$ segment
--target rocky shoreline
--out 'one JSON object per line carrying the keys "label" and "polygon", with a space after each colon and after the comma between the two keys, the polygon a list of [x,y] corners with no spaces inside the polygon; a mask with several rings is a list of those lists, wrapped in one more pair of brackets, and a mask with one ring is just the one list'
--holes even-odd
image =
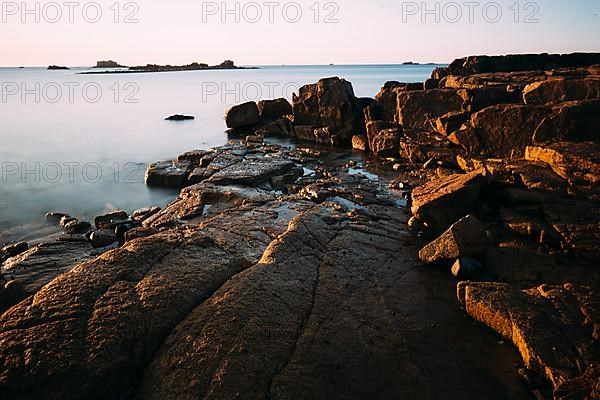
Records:
{"label": "rocky shoreline", "polygon": [[[375,98],[356,98],[350,82],[332,77],[301,88],[291,104],[284,99],[245,103],[228,110],[225,118],[231,141],[223,147],[186,152],[174,160],[148,165],[146,184],[181,189],[179,197],[166,207],[106,214],[89,223],[56,213],[47,215],[48,224],[60,225],[64,232],[56,241],[31,246],[17,242],[2,249],[4,289],[0,291],[0,396],[4,398],[135,398],[144,399],[217,398],[483,398],[592,399],[600,398],[600,318],[599,287],[600,199],[600,54],[545,55],[464,58],[436,70],[424,84],[387,82]],[[278,136],[314,143],[287,147],[274,143]],[[368,164],[356,160],[349,148],[368,153]],[[513,344],[517,352],[497,347],[499,339]],[[470,321],[487,326],[499,336]]]}

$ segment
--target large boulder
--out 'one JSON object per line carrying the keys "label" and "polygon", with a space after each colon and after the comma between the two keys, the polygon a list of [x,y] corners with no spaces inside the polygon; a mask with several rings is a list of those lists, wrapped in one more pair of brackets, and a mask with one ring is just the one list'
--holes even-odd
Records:
{"label": "large boulder", "polygon": [[600,142],[600,131],[598,128],[600,125],[600,99],[588,100],[567,102],[554,105],[548,115],[540,124],[535,131],[533,139],[535,143],[542,143],[551,141],[568,140],[580,141],[585,140]]}
{"label": "large boulder", "polygon": [[366,126],[367,136],[369,148],[377,157],[398,157],[400,137],[402,132],[399,126],[387,121],[369,121]]}
{"label": "large boulder", "polygon": [[397,122],[398,94],[401,92],[422,91],[425,86],[421,83],[403,83],[395,81],[389,81],[384,84],[380,91],[375,97],[375,107],[377,111],[377,115],[372,119],[378,119],[390,122]]}
{"label": "large boulder", "polygon": [[544,81],[533,83],[525,87],[523,94],[523,100],[525,104],[538,105],[553,103],[560,103],[570,101],[592,100],[600,98],[600,80],[596,79],[553,79]]}
{"label": "large boulder", "polygon": [[265,100],[259,101],[257,105],[258,107],[260,118],[263,120],[276,120],[292,114],[293,112],[291,104],[284,98],[278,98],[280,99],[269,100]]}
{"label": "large boulder", "polygon": [[254,126],[259,123],[260,119],[259,110],[257,104],[252,101],[234,106],[226,111],[225,117],[227,128],[241,128]]}
{"label": "large boulder", "polygon": [[427,225],[432,232],[442,232],[452,224],[467,213],[477,202],[482,188],[486,182],[486,179],[479,170],[468,174],[456,174],[443,179],[432,181],[425,184],[414,189],[412,193],[412,214]]}
{"label": "large boulder", "polygon": [[430,122],[450,112],[462,110],[463,99],[458,95],[456,90],[450,89],[431,89],[433,90],[412,91],[398,92],[398,104],[396,120],[399,123],[405,128],[426,129],[432,130]]}
{"label": "large boulder", "polygon": [[298,95],[294,94],[293,101],[294,122],[296,126],[302,126],[313,127],[312,135],[307,135],[309,139],[332,145],[350,145],[353,136],[364,132],[364,117],[360,102],[355,95],[351,83],[345,80],[335,77],[320,80],[315,84],[306,85],[300,88]]}
{"label": "large boulder", "polygon": [[448,261],[480,255],[486,250],[488,243],[485,226],[474,216],[468,215],[451,226],[446,232],[423,248],[419,253],[419,259],[425,263],[433,263],[441,261]]}
{"label": "large boulder", "polygon": [[598,293],[593,286],[588,287],[571,284],[560,286],[551,286],[545,285],[527,290],[519,290],[507,284],[470,282],[461,282],[458,287],[458,298],[472,317],[493,329],[507,340],[511,341],[520,353],[527,368],[535,381],[549,383],[554,391],[554,399],[600,399],[600,369],[598,369],[598,342],[600,338],[600,314]]}
{"label": "large boulder", "polygon": [[523,154],[526,147],[532,143],[534,134],[537,128],[544,119],[550,114],[548,107],[509,104],[494,105],[472,115],[471,122],[477,136],[480,141],[483,148],[490,156],[497,157],[505,157],[513,155]]}

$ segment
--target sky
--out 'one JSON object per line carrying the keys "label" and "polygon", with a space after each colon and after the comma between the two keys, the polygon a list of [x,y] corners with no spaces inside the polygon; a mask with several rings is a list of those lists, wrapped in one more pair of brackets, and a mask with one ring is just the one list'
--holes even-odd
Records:
{"label": "sky", "polygon": [[465,55],[551,52],[600,51],[600,0],[476,1],[325,0],[263,1],[139,0],[134,2],[111,0],[81,1],[69,0],[12,2],[2,0],[0,20],[0,66],[46,66],[51,64],[73,66],[93,66],[97,60],[113,59],[124,65],[207,63],[213,65],[230,58],[238,65],[364,64],[401,63],[406,61],[446,63]]}

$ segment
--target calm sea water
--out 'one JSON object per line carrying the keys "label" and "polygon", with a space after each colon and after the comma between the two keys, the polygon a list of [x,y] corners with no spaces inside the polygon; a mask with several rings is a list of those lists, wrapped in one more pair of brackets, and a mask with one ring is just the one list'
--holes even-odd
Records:
{"label": "calm sea water", "polygon": [[[303,84],[316,82],[320,77],[341,76],[352,82],[357,96],[374,96],[386,80],[410,82],[422,81],[428,77],[435,66],[376,65],[369,66],[267,66],[254,70],[206,71],[138,74],[81,75],[82,69],[51,71],[41,68],[0,68],[0,230],[40,221],[48,210],[59,210],[85,219],[116,207],[130,211],[140,207],[165,204],[174,198],[176,191],[147,188],[143,183],[144,171],[148,162],[173,158],[181,152],[224,144],[227,140],[223,115],[228,106],[245,101],[290,96]],[[163,118],[176,113],[195,115],[196,121],[168,122]]]}

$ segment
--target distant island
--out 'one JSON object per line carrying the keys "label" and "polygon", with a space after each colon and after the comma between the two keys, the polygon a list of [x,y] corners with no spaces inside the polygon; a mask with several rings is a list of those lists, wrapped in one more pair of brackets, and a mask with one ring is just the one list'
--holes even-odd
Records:
{"label": "distant island", "polygon": [[112,60],[107,60],[109,61],[98,61],[95,67],[93,68],[128,68],[125,66],[123,66]]}
{"label": "distant island", "polygon": [[427,63],[423,64],[418,62],[407,61],[407,62],[402,63],[402,65],[438,65],[435,63]]}
{"label": "distant island", "polygon": [[47,69],[48,70],[69,70],[69,68],[65,66],[50,65]]}
{"label": "distant island", "polygon": [[[80,74],[109,74],[132,73],[170,72],[185,71],[210,70],[250,69],[258,69],[255,67],[239,67],[235,66],[234,62],[230,60],[227,60],[220,64],[215,66],[210,66],[207,64],[195,62],[187,65],[178,66],[149,64],[145,66],[138,66],[130,67],[126,70],[108,71],[95,71],[83,72]],[[117,67],[98,67],[98,64],[105,62],[98,62],[96,68],[119,68]],[[119,65],[113,61],[108,61],[114,65]]]}

